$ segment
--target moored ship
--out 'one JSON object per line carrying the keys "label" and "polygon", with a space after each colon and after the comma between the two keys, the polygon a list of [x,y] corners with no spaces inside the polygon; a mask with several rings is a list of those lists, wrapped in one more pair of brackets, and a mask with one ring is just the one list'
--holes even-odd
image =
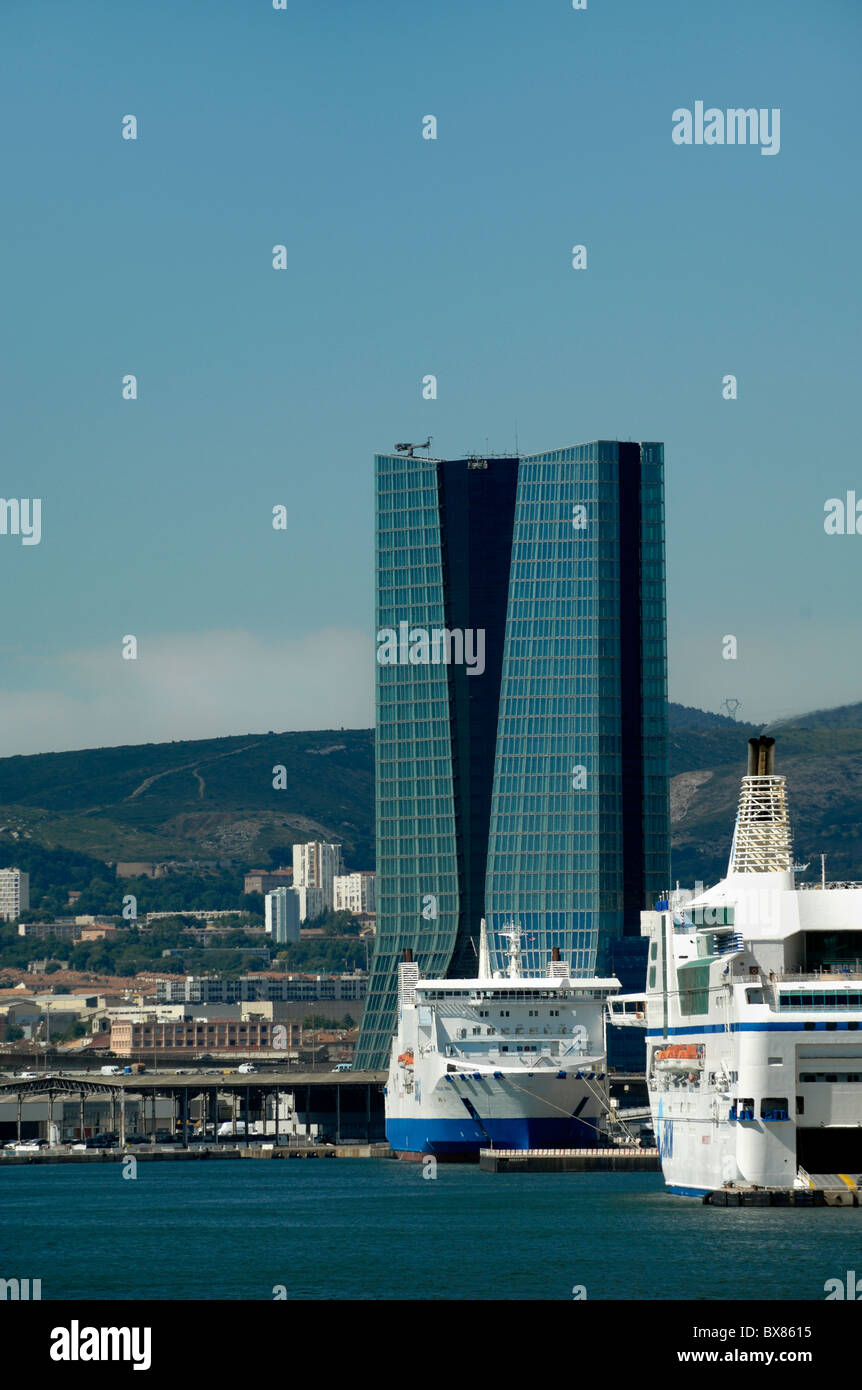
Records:
{"label": "moored ship", "polygon": [[516,924],[507,925],[508,965],[506,972],[491,972],[486,929],[483,922],[476,979],[423,979],[411,955],[399,967],[398,1027],[393,1040],[385,1099],[387,1141],[400,1157],[474,1158],[481,1148],[519,1149],[588,1146],[600,1143],[608,1113],[605,1036],[605,1001],[620,985],[616,978],[570,978],[568,965],[554,949],[546,975],[525,977],[521,972],[521,933]]}
{"label": "moored ship", "polygon": [[699,1195],[725,1188],[781,1189],[856,1184],[862,1171],[862,883],[796,884],[784,778],[774,774],[774,739],[750,739],[748,771],[743,780],[727,876],[708,891],[674,891],[641,916],[642,934],[650,939],[646,993],[618,997],[607,1005],[614,1023],[646,1028],[648,1096],[666,1185],[677,1194]]}

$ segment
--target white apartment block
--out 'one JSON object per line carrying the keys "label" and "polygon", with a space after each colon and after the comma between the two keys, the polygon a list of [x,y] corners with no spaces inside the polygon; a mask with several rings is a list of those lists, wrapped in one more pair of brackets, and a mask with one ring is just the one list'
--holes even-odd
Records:
{"label": "white apartment block", "polygon": [[350,874],[336,875],[333,880],[334,911],[349,911],[355,914],[375,912],[375,872],[355,872]]}
{"label": "white apartment block", "polygon": [[29,909],[29,874],[16,868],[0,869],[0,920],[13,921],[17,919],[22,911]]}
{"label": "white apartment block", "polygon": [[341,845],[318,842],[309,842],[304,844],[293,844],[293,887],[298,888],[313,888],[322,890],[324,909],[333,909],[333,878],[343,873]]}
{"label": "white apartment block", "polygon": [[312,921],[322,916],[326,908],[323,889],[311,886],[304,886],[288,890],[296,894],[299,907],[299,922]]}

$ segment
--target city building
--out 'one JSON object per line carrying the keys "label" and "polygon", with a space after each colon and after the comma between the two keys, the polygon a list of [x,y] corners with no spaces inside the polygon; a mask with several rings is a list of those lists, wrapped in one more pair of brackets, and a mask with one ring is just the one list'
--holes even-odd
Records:
{"label": "city building", "polygon": [[255,870],[244,874],[244,894],[259,893],[263,895],[281,887],[291,887],[293,883],[293,869],[288,867],[269,871],[265,870]]}
{"label": "city building", "polygon": [[[149,912],[144,915],[143,922],[147,925],[154,921],[180,916],[185,918],[189,917],[207,922],[222,918],[239,918],[241,914],[238,909],[173,909],[175,910]],[[224,930],[232,930],[229,925]],[[255,930],[252,928],[244,928],[244,930]]]}
{"label": "city building", "polygon": [[313,921],[322,916],[326,909],[325,897],[323,888],[310,885],[301,885],[291,890],[296,896],[299,909],[299,922]]}
{"label": "city building", "polygon": [[266,932],[271,935],[273,943],[277,945],[300,942],[300,891],[291,887],[279,887],[267,893],[264,900]]}
{"label": "city building", "polygon": [[669,882],[663,495],[663,445],[601,441],[538,455],[440,460],[386,454],[376,458],[377,671],[376,704],[377,944],[356,1066],[384,1066],[396,1017],[398,960],[410,946],[423,976],[471,976],[477,971],[480,920],[488,922],[492,969],[505,967],[501,929],[511,919],[522,926],[525,970],[546,969],[554,945],[580,976],[601,968],[609,941],[639,934],[639,914]]}
{"label": "city building", "polygon": [[190,1016],[179,1020],[164,1021],[151,1018],[147,1020],[119,1019],[112,1022],[110,1037],[111,1050],[118,1056],[127,1056],[147,1050],[184,1056],[205,1052],[241,1052],[263,1050],[269,1053],[296,1048],[301,1040],[301,1027],[296,1021],[274,1022],[242,1014],[231,1018],[219,1017],[211,1018]]}
{"label": "city building", "polygon": [[29,909],[29,874],[16,868],[0,868],[0,920],[14,921],[19,917],[20,913]]}
{"label": "city building", "polygon": [[160,978],[157,983],[157,1000],[161,1003],[227,1004],[261,1001],[292,1002],[343,1001],[362,1001],[365,997],[369,977],[363,970],[339,975],[261,975],[233,977],[184,977]]}
{"label": "city building", "polygon": [[333,880],[333,898],[335,911],[348,911],[356,915],[375,912],[375,872],[357,872],[335,876]]}
{"label": "city building", "polygon": [[80,940],[83,942],[92,941],[100,939],[112,939],[116,937],[119,930],[115,924],[95,923],[94,924],[81,926],[80,931]]}
{"label": "city building", "polygon": [[47,938],[76,941],[80,939],[84,928],[73,920],[68,919],[55,922],[19,923],[17,930],[20,937],[42,940]]}
{"label": "city building", "polygon": [[293,885],[298,888],[316,888],[322,890],[324,909],[333,910],[333,877],[343,874],[342,845],[319,842],[309,842],[304,844],[293,844]]}
{"label": "city building", "polygon": [[32,998],[20,1000],[6,999],[0,1003],[0,1042],[7,1042],[10,1030],[20,1029],[25,1039],[29,1040],[35,1037],[38,1027],[44,1016],[41,1006]]}

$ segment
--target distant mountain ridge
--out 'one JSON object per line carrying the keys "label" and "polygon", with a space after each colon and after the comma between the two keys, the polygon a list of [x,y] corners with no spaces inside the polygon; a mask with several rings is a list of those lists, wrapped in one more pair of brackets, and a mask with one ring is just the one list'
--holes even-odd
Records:
{"label": "distant mountain ridge", "polygon": [[82,851],[105,860],[204,859],[268,864],[271,846],[322,836],[342,842],[348,861],[366,868],[373,857],[373,733],[367,730],[265,734],[13,757],[0,760],[0,845],[19,836]]}
{"label": "distant mountain ridge", "polygon": [[[269,864],[272,851],[300,839],[323,838],[342,842],[349,869],[374,866],[374,738],[372,729],[258,734],[0,758],[0,863],[14,863],[16,844],[30,843],[79,851],[106,862],[146,860],[218,861],[251,867]],[[830,876],[862,878],[862,702],[784,720],[767,730],[777,738],[777,769],[786,774],[795,842],[803,860],[826,851]],[[764,731],[762,726],[672,703],[669,707],[669,761],[675,876],[686,882],[715,879],[724,871],[734,822],[739,780],[746,768],[747,739]],[[284,768],[283,787],[273,785],[278,767]]]}
{"label": "distant mountain ridge", "polygon": [[862,702],[829,710],[820,710],[765,726],[735,723],[695,728],[676,719],[673,705],[670,712],[669,764],[674,877],[686,884],[715,881],[726,869],[735,818],[740,778],[746,773],[747,739],[764,731],[776,738],[776,771],[785,775],[796,859],[811,863],[806,879],[820,875],[819,853],[827,854],[827,876],[834,879],[862,879]]}

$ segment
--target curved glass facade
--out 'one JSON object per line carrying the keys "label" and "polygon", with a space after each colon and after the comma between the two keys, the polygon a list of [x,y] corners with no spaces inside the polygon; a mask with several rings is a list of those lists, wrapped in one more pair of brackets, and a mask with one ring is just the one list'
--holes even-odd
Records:
{"label": "curved glass facade", "polygon": [[593,973],[600,944],[627,934],[639,937],[639,912],[669,883],[664,566],[663,446],[602,441],[527,458],[443,461],[387,456],[377,457],[377,628],[415,638],[423,628],[483,632],[483,668],[423,661],[414,643],[415,664],[403,641],[395,662],[377,666],[377,945],[355,1066],[384,1066],[396,1018],[398,959],[411,946],[424,974],[468,976],[476,971],[479,920],[487,917],[493,968],[505,965],[499,929],[511,919],[522,926],[525,970],[543,972],[555,944],[577,973]]}

